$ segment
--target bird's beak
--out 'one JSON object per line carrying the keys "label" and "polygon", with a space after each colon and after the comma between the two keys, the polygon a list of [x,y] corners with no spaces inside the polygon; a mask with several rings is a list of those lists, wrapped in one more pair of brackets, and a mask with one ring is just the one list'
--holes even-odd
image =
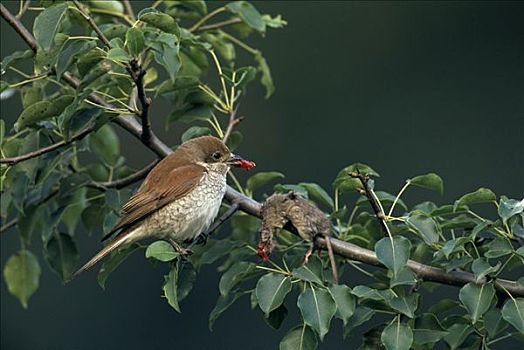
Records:
{"label": "bird's beak", "polygon": [[226,160],[226,164],[230,165],[231,166],[240,167],[245,169],[248,170],[256,166],[256,165],[253,161],[248,161],[239,156],[235,154],[231,154],[231,156]]}

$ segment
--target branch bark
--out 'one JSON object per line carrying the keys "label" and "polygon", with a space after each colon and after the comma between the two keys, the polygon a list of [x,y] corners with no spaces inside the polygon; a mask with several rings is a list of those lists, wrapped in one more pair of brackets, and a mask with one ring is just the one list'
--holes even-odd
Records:
{"label": "branch bark", "polygon": [[98,188],[104,190],[111,189],[109,188],[121,189],[142,179],[146,177],[147,175],[154,167],[160,160],[156,160],[151,163],[147,165],[142,169],[126,177],[117,180],[106,182],[96,182],[91,184],[90,187]]}
{"label": "branch bark", "polygon": [[[462,286],[471,282],[475,282],[475,276],[471,273],[460,271],[453,271],[448,273],[441,269],[409,260],[406,265],[415,272],[420,279],[455,286]],[[377,259],[376,254],[372,251],[335,238],[331,238],[332,249],[336,254],[342,257],[363,262],[367,264],[385,268]],[[253,199],[242,194],[229,186],[224,197],[231,203],[237,203],[240,210],[250,215],[261,218],[261,204]],[[0,11],[2,16],[17,32],[32,49],[36,52],[36,41],[23,25],[0,3]],[[142,139],[142,127],[136,119],[128,116],[117,116],[113,121],[138,139]],[[524,297],[524,288],[513,281],[498,279],[493,284],[500,294],[506,290],[516,297]],[[146,146],[159,156],[164,157],[171,153],[171,149],[152,133],[150,141]],[[63,78],[68,84],[75,88],[79,87],[79,81],[69,73],[65,72]],[[90,94],[89,99],[94,102],[109,107],[113,106],[95,94]],[[326,242],[324,238],[318,238],[317,243],[321,248],[326,249]],[[478,283],[486,283],[487,279],[483,278]],[[297,232],[291,226],[290,231]]]}
{"label": "branch bark", "polygon": [[74,135],[68,140],[63,140],[51,145],[16,157],[4,158],[0,159],[0,164],[6,164],[11,165],[19,163],[19,162],[34,158],[39,156],[53,151],[68,145],[85,137],[90,133],[95,130],[95,126],[93,126],[86,128]]}
{"label": "branch bark", "polygon": [[222,141],[226,144],[232,132],[236,125],[238,125],[243,119],[243,117],[236,118],[236,116],[238,109],[238,104],[237,106],[230,115],[229,121],[226,130],[222,139]]}
{"label": "branch bark", "polygon": [[379,201],[375,194],[369,185],[369,176],[361,173],[357,171],[356,173],[351,173],[350,176],[354,178],[358,178],[362,184],[364,189],[361,193],[367,197],[378,221],[386,237],[392,237],[391,233],[385,219],[385,214]]}

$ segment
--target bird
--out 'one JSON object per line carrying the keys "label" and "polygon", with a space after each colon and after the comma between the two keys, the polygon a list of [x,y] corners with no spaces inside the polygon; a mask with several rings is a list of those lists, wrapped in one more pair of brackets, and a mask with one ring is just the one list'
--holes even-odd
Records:
{"label": "bird", "polygon": [[211,136],[202,136],[185,141],[173,152],[158,163],[149,173],[139,188],[122,207],[121,216],[118,222],[101,240],[113,239],[108,244],[71,276],[71,279],[90,268],[112,251],[124,245],[148,238],[155,238],[167,241],[179,252],[183,254],[188,253],[180,244],[186,241],[193,241],[210,226],[217,215],[227,187],[226,180],[227,173],[232,166],[249,169],[256,165],[231,152],[227,146],[218,138]]}

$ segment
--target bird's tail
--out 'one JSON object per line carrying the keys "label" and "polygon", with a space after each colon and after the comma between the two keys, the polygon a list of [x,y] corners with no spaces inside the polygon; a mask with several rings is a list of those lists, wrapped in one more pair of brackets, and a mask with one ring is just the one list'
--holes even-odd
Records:
{"label": "bird's tail", "polygon": [[130,241],[132,231],[124,234],[117,237],[93,257],[79,269],[73,274],[70,277],[67,281],[68,282],[70,281],[80,274],[93,266],[108,254],[116,249],[125,243]]}

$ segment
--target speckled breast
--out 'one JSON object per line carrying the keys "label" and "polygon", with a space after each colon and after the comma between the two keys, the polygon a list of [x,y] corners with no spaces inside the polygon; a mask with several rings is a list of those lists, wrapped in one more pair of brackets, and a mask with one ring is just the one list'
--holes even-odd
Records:
{"label": "speckled breast", "polygon": [[203,177],[200,183],[190,192],[185,196],[167,205],[153,214],[144,221],[144,225],[147,229],[147,234],[153,235],[159,238],[164,238],[169,237],[179,242],[194,238],[207,229],[217,215],[224,195],[226,190],[226,176],[220,172],[212,171],[208,171]]}

